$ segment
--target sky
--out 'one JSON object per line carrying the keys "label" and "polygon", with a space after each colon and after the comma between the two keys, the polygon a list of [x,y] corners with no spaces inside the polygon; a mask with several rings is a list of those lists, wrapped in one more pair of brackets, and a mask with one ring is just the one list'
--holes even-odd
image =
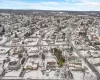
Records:
{"label": "sky", "polygon": [[29,10],[27,9],[31,10],[35,10],[33,9],[37,10],[35,9],[42,10],[63,10],[78,11],[100,11],[100,0],[0,0],[0,9],[22,9]]}

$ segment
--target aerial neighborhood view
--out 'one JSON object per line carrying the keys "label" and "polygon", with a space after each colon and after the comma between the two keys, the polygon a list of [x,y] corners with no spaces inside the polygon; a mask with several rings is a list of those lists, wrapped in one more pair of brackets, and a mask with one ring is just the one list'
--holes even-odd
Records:
{"label": "aerial neighborhood view", "polygon": [[60,0],[37,0],[39,1],[31,0],[0,0],[0,80],[100,80],[100,9],[97,7],[100,7],[100,1],[98,0]]}

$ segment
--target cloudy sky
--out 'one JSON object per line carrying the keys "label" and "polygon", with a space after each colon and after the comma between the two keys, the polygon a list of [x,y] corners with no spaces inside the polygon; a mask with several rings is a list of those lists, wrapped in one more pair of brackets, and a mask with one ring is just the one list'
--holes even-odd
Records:
{"label": "cloudy sky", "polygon": [[66,10],[81,11],[100,11],[100,0],[0,0],[0,9],[32,9],[47,10]]}

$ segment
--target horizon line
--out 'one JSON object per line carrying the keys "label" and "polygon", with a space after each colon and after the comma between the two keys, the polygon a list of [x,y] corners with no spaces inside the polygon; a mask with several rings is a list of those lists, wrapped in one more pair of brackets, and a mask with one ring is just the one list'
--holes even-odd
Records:
{"label": "horizon line", "polygon": [[82,11],[87,12],[99,12],[99,10],[97,11],[93,10],[95,11],[91,10],[82,10],[84,11],[76,10],[52,10],[40,9],[12,9],[4,8],[6,9],[0,8],[0,10],[33,10],[36,11],[36,10],[40,11],[38,10],[43,11],[73,11],[84,12]]}

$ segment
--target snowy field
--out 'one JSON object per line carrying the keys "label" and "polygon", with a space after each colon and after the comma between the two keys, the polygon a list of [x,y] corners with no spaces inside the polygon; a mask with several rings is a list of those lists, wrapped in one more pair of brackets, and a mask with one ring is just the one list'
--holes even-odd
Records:
{"label": "snowy field", "polygon": [[25,76],[24,74],[24,78],[28,78],[37,79],[60,79],[60,77],[58,76],[56,76],[56,71],[53,71],[45,72],[44,76],[41,70],[43,69],[39,68],[38,70],[32,70],[34,71],[30,70],[32,71],[26,71]]}
{"label": "snowy field", "polygon": [[6,42],[7,40],[7,38],[3,36],[1,42],[0,40],[0,44],[2,44]]}
{"label": "snowy field", "polygon": [[16,71],[17,70],[14,70],[9,71],[3,76],[6,77],[12,77],[10,76],[15,77],[19,77],[20,74],[22,70],[22,68]]}

